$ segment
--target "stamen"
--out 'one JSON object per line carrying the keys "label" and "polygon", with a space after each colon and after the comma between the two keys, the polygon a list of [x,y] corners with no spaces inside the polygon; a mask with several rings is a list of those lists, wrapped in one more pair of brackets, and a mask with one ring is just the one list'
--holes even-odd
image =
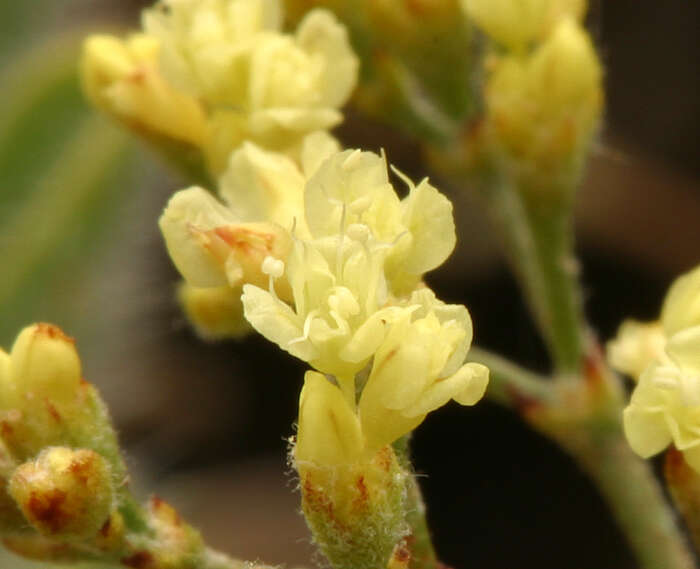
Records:
{"label": "stamen", "polygon": [[279,278],[284,274],[285,265],[283,261],[268,255],[263,261],[261,268],[263,274],[269,275],[269,282],[268,286],[270,294],[277,300],[277,296],[274,287],[274,279]]}

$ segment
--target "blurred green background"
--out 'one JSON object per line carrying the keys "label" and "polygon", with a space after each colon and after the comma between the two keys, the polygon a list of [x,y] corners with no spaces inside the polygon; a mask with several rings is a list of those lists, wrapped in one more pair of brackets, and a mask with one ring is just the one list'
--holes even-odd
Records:
{"label": "blurred green background", "polygon": [[[171,297],[178,278],[164,251],[155,222],[169,195],[184,183],[136,139],[86,107],[78,87],[76,65],[80,41],[89,31],[121,31],[136,27],[142,2],[134,0],[35,0],[0,4],[0,345],[8,349],[19,328],[33,321],[54,321],[77,339],[86,378],[98,385],[111,408],[125,444],[139,493],[155,490],[172,500],[214,545],[240,556],[274,563],[309,564],[311,551],[285,464],[285,437],[291,434],[303,367],[258,338],[211,345],[200,343],[189,330]],[[700,2],[612,0],[594,3],[589,20],[607,66],[608,117],[576,206],[588,314],[606,339],[624,316],[653,318],[670,278],[700,261],[700,164],[696,147],[700,136],[700,53],[695,35]],[[486,402],[467,412],[450,407],[430,418],[415,439],[418,468],[431,474],[422,480],[431,507],[430,517],[444,561],[456,567],[614,567],[621,569],[635,565],[591,486],[555,447],[524,429],[517,419]],[[460,244],[450,262],[429,279],[442,298],[470,306],[478,342],[538,368],[543,366],[542,348],[498,252],[497,242],[474,199],[464,189],[448,188],[457,210]],[[390,160],[416,178],[426,174],[416,147],[385,127],[352,114],[339,133],[345,144],[387,149]],[[17,561],[0,553],[0,568],[44,567]]]}

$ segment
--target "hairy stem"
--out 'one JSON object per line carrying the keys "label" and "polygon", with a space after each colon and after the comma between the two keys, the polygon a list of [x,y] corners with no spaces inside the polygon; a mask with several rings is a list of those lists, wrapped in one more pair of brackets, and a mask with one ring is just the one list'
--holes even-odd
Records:
{"label": "hairy stem", "polygon": [[[415,477],[412,473],[407,480],[407,522],[411,530],[409,541],[409,547],[411,554],[409,569],[436,569],[441,566],[434,549],[426,517],[426,509],[420,488]],[[414,472],[410,460],[410,433],[396,441],[392,446],[402,467],[409,472]]]}
{"label": "hairy stem", "polygon": [[551,438],[567,451],[596,484],[643,569],[690,569],[696,567],[693,556],[676,522],[675,516],[654,475],[651,466],[633,453],[626,441],[622,427],[622,413],[624,406],[624,395],[617,377],[605,367],[600,357],[595,355],[587,359],[582,381],[559,382],[554,384],[554,397],[544,405],[528,407],[522,415],[535,429]]}

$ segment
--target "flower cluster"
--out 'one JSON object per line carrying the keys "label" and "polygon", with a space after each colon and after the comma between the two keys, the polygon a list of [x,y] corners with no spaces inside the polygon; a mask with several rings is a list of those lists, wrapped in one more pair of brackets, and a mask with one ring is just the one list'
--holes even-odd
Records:
{"label": "flower cluster", "polygon": [[[406,197],[398,197],[385,156],[342,147],[327,130],[341,121],[338,109],[348,98],[356,82],[358,62],[348,43],[346,31],[327,10],[310,10],[293,35],[281,33],[282,14],[278,0],[164,0],[143,15],[144,35],[125,41],[103,38],[87,43],[84,68],[88,93],[96,104],[129,123],[196,147],[204,155],[216,192],[196,185],[173,194],[159,222],[170,257],[185,280],[177,294],[200,335],[211,339],[245,334],[242,316],[252,328],[310,366],[301,394],[297,438],[291,456],[301,478],[303,510],[325,553],[339,567],[384,566],[407,529],[405,504],[408,476],[390,445],[419,425],[428,413],[451,400],[471,406],[483,396],[488,380],[488,369],[465,361],[472,339],[472,323],[466,307],[442,303],[422,282],[424,274],[445,262],[456,242],[451,202],[425,179],[416,185],[395,168],[394,175],[406,185]],[[175,121],[167,127],[148,106],[171,93],[176,94],[158,110],[165,115],[182,103],[185,135]],[[124,92],[139,110],[123,102]]]}
{"label": "flower cluster", "polygon": [[95,104],[133,127],[160,136],[190,143],[203,151],[210,169],[217,175],[225,168],[230,152],[246,140],[255,141],[265,147],[294,154],[299,151],[299,142],[309,133],[338,125],[342,117],[337,109],[346,102],[356,83],[358,62],[349,44],[345,30],[329,12],[320,9],[309,12],[293,35],[281,32],[282,12],[279,0],[164,0],[142,14],[144,33],[125,40],[109,36],[95,36],[86,41],[83,60],[83,75],[87,94]]}
{"label": "flower cluster", "polygon": [[608,356],[613,367],[633,377],[637,382],[629,404],[624,413],[624,425],[627,438],[634,451],[644,457],[649,457],[661,451],[672,442],[683,453],[688,463],[700,473],[700,369],[700,266],[677,279],[670,288],[664,301],[659,321],[648,323],[628,321],[621,326],[617,338],[608,344]]}
{"label": "flower cluster", "polygon": [[[215,290],[224,285],[242,286],[245,317],[258,332],[324,374],[334,377],[327,387],[343,395],[346,411],[356,415],[363,427],[362,448],[374,452],[414,428],[429,411],[452,399],[471,405],[484,393],[487,375],[484,367],[463,363],[472,338],[471,320],[465,307],[441,303],[430,290],[420,285],[423,273],[443,263],[455,244],[451,203],[426,180],[416,186],[407,179],[408,195],[401,201],[390,183],[385,157],[357,150],[337,151],[331,140],[315,135],[306,145],[301,166],[286,156],[247,143],[233,153],[219,187],[221,202],[201,188],[184,189],[173,196],[160,221],[172,259],[190,285]],[[300,428],[300,442],[308,432],[304,449],[321,430]],[[356,375],[365,373],[362,395],[356,408]],[[302,401],[315,388],[306,386]],[[320,397],[328,390],[317,390]]]}

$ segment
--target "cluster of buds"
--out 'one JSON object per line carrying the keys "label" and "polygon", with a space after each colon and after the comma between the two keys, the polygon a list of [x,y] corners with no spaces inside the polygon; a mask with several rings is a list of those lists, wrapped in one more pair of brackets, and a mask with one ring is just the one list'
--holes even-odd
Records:
{"label": "cluster of buds", "polygon": [[637,381],[630,403],[624,412],[624,427],[627,438],[633,450],[645,458],[655,455],[673,443],[693,469],[700,474],[700,371],[700,266],[676,279],[665,297],[659,321],[645,323],[628,320],[622,324],[617,336],[608,346],[608,357],[611,365]]}
{"label": "cluster of buds", "polygon": [[64,544],[87,543],[96,550],[114,547],[119,540],[119,493],[125,482],[125,469],[118,452],[116,439],[101,401],[93,386],[82,379],[80,362],[73,340],[56,327],[48,324],[38,324],[24,329],[17,338],[10,353],[0,352],[0,531],[7,544],[45,549],[45,543]]}
{"label": "cluster of buds", "polygon": [[560,195],[562,188],[571,188],[577,180],[585,154],[599,122],[603,103],[601,66],[590,39],[581,22],[586,6],[584,0],[501,0],[494,2],[487,0],[461,0],[466,13],[486,34],[497,47],[487,55],[484,91],[486,140],[494,159],[502,170],[512,172],[519,186],[539,195]]}
{"label": "cluster of buds", "polygon": [[171,506],[153,497],[146,508],[139,507],[127,489],[128,474],[120,454],[116,437],[103,403],[94,387],[82,378],[80,360],[73,341],[54,325],[37,324],[25,328],[18,336],[10,352],[0,351],[0,537],[7,548],[25,557],[46,561],[70,563],[92,561],[143,569],[185,569],[200,566],[209,554],[199,534],[183,521]]}

